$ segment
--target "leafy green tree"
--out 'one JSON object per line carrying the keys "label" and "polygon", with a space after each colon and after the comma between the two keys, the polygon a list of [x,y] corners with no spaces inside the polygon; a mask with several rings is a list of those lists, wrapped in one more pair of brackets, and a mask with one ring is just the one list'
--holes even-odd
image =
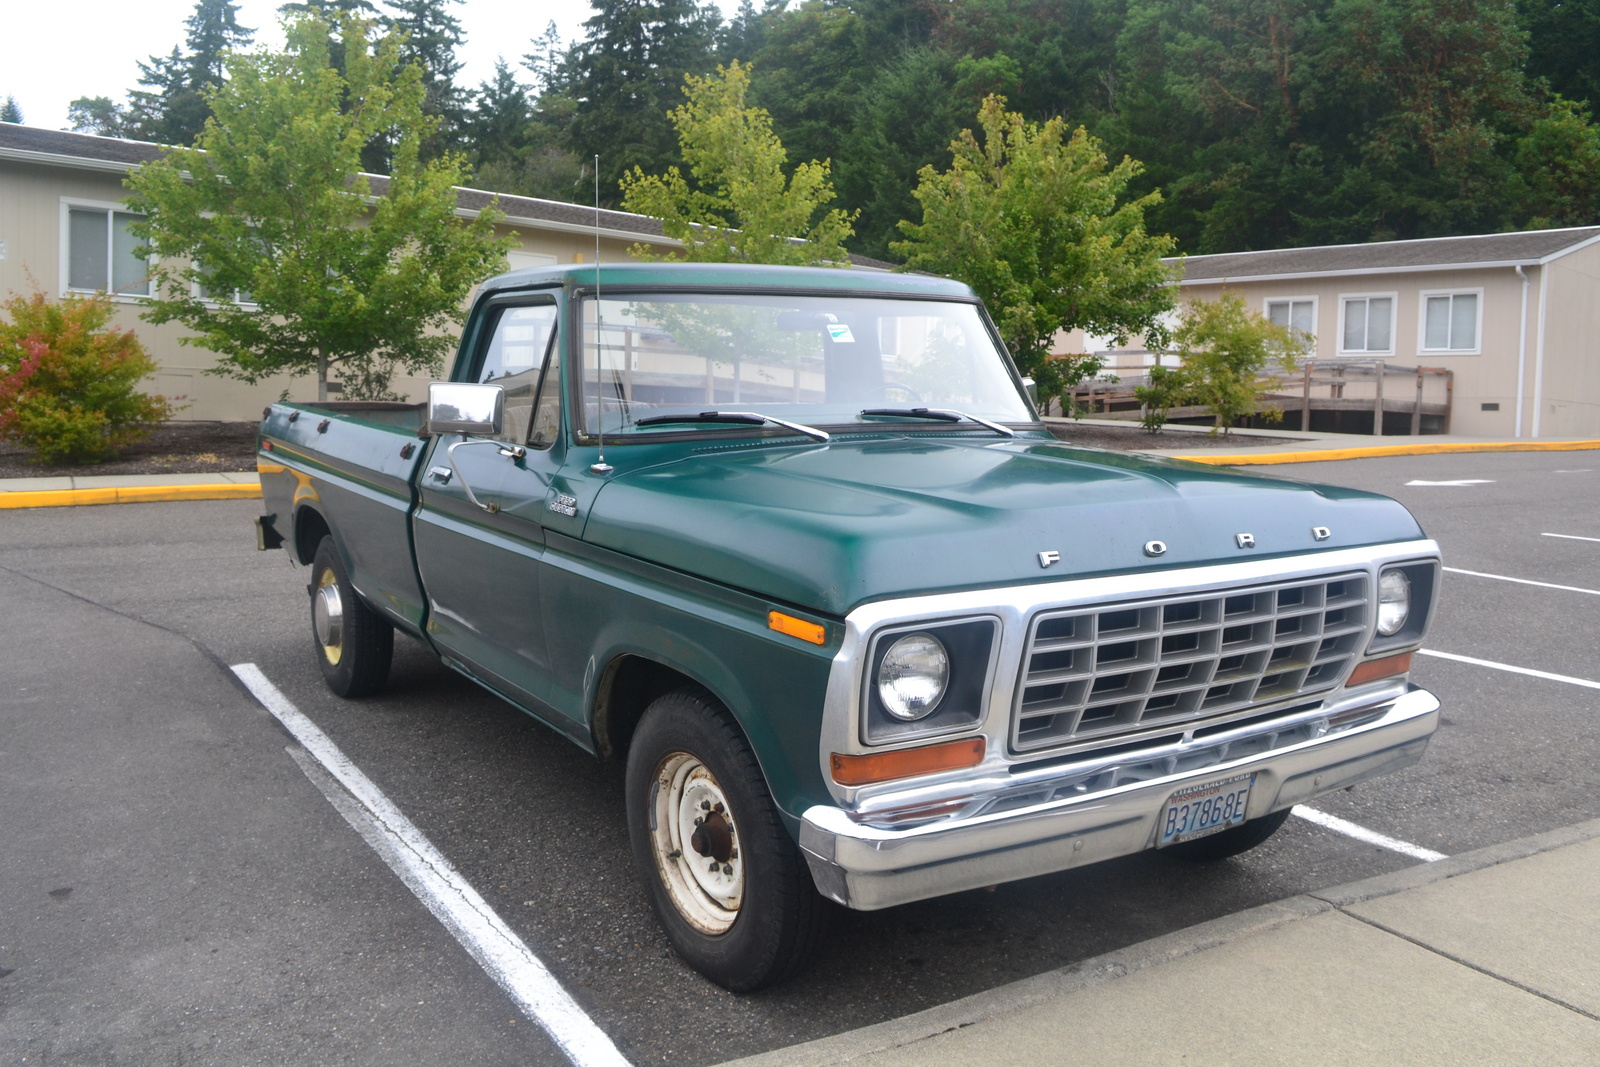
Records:
{"label": "leafy green tree", "polygon": [[24,122],[22,111],[16,102],[14,96],[8,95],[0,106],[0,122],[19,124]]}
{"label": "leafy green tree", "polygon": [[1290,328],[1274,324],[1252,308],[1237,293],[1225,293],[1215,301],[1193,301],[1183,308],[1181,321],[1173,333],[1173,350],[1182,360],[1182,383],[1175,392],[1184,400],[1205,404],[1216,418],[1213,432],[1228,432],[1241,418],[1258,413],[1273,422],[1282,418],[1282,409],[1261,407],[1258,394],[1277,385],[1273,370],[1292,372],[1311,349],[1311,338]]}
{"label": "leafy green tree", "polygon": [[[849,260],[843,244],[851,234],[852,213],[824,207],[834,199],[827,162],[800,163],[788,178],[784,173],[787,155],[765,110],[747,106],[750,72],[736,60],[710,77],[686,76],[687,102],[670,112],[682,155],[696,183],[693,189],[676,166],[657,177],[635,168],[622,182],[624,209],[662,219],[666,235],[683,242],[684,250],[661,258],[705,262],[845,265]],[[633,250],[638,257],[652,255],[642,244]]]}
{"label": "leafy green tree", "polygon": [[14,295],[0,305],[9,320],[0,317],[0,438],[25,443],[41,461],[95,462],[143,436],[152,424],[170,418],[176,409],[165,398],[139,393],[137,384],[157,368],[131,331],[109,325],[114,309],[108,295],[70,296],[54,302],[37,289],[29,295]]}
{"label": "leafy green tree", "polygon": [[1517,0],[1518,23],[1528,35],[1529,49],[1526,69],[1529,76],[1545,83],[1555,94],[1574,101],[1600,102],[1600,0]]}
{"label": "leafy green tree", "polygon": [[676,157],[673,131],[666,118],[686,75],[711,71],[720,16],[713,5],[698,6],[690,0],[590,0],[596,14],[585,23],[587,37],[574,47],[567,63],[563,90],[576,105],[567,133],[568,145],[585,162],[599,155],[602,189],[615,189],[623,176],[635,168],[654,174],[664,170]]}
{"label": "leafy green tree", "polygon": [[[434,370],[452,343],[446,329],[460,321],[462,299],[473,284],[504,266],[505,240],[493,235],[498,213],[490,210],[468,224],[454,217],[465,162],[457,155],[423,162],[419,147],[436,123],[422,112],[423,90],[419,68],[399,63],[400,37],[368,38],[371,24],[343,15],[337,21],[346,63],[342,74],[330,64],[328,23],[313,14],[286,23],[287,51],[231,56],[226,81],[206,94],[214,115],[194,149],[175,148],[129,177],[130,207],[146,215],[135,231],[153,255],[156,297],[144,316],[152,322],[178,321],[196,333],[183,340],[219,353],[217,372],[253,383],[277,373],[316,373],[319,399],[327,399],[330,371],[340,372],[347,397],[382,398],[396,367],[415,373]],[[393,134],[393,174],[379,185],[359,173],[362,149],[387,130]]]}
{"label": "leafy green tree", "polygon": [[1112,167],[1100,143],[1080,128],[1070,133],[1059,118],[1038,126],[1005,109],[1003,98],[986,97],[978,113],[982,139],[967,130],[950,146],[954,162],[947,172],[924,166],[914,195],[922,206],[922,223],[901,222],[906,239],[894,245],[908,267],[948,275],[967,283],[985,300],[1021,372],[1036,379],[1040,401],[1047,402],[1100,368],[1094,359],[1051,360],[1050,347],[1056,332],[1078,328],[1121,341],[1140,333],[1154,350],[1167,341],[1162,315],[1173,306],[1171,274],[1160,258],[1172,250],[1172,238],[1147,234],[1143,214],[1160,199],[1156,193],[1129,199],[1125,193],[1140,164],[1127,158]]}
{"label": "leafy green tree", "polygon": [[68,118],[73,131],[108,137],[131,137],[128,117],[124,106],[105,96],[76,98],[69,103]]}
{"label": "leafy green tree", "polygon": [[1546,110],[1517,145],[1515,161],[1526,191],[1523,203],[1529,227],[1540,228],[1591,225],[1600,220],[1600,131],[1593,122],[1588,108],[1558,96],[1548,103]]}

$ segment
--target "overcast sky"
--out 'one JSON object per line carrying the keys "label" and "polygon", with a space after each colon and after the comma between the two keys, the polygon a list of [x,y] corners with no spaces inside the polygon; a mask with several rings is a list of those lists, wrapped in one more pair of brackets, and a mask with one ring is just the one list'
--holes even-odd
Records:
{"label": "overcast sky", "polygon": [[[67,128],[67,103],[80,96],[107,96],[121,103],[138,79],[137,61],[168,53],[185,38],[184,21],[195,8],[192,0],[9,0],[0,35],[0,100],[14,96],[27,125],[51,129]],[[555,20],[565,43],[581,35],[582,24],[593,12],[587,0],[468,0],[452,9],[463,25],[466,41],[457,56],[466,64],[456,81],[469,89],[492,77],[496,56],[504,56],[516,69],[532,38],[541,34],[549,21]],[[256,43],[281,46],[276,10],[284,0],[241,0],[240,23],[257,31]],[[737,7],[737,0],[720,4],[728,15]]]}

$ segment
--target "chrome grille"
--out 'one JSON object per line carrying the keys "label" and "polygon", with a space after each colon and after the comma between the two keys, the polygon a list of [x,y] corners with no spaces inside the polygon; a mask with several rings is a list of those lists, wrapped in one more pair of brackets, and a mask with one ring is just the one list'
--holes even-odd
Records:
{"label": "chrome grille", "polygon": [[1012,750],[1026,752],[1223,719],[1286,699],[1331,689],[1343,679],[1367,628],[1368,577],[1358,572],[1209,593],[1043,613],[1032,622],[1012,728]]}

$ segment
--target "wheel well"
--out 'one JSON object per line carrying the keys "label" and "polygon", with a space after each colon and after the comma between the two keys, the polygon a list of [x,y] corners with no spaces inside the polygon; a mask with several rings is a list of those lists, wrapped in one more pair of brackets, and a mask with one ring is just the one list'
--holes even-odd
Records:
{"label": "wheel well", "polygon": [[308,565],[312,562],[318,546],[323,538],[332,532],[322,515],[312,507],[302,507],[295,516],[294,525],[294,542],[296,557],[301,564]]}
{"label": "wheel well", "polygon": [[619,759],[625,756],[636,728],[646,708],[658,697],[685,687],[700,687],[695,680],[677,670],[639,656],[625,655],[612,660],[606,668],[597,690],[594,724],[595,741],[601,756],[608,759]]}

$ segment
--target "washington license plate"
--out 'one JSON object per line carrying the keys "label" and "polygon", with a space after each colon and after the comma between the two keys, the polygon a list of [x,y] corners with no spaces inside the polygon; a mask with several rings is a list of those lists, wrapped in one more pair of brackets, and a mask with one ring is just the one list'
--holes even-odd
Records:
{"label": "washington license plate", "polygon": [[1172,794],[1163,808],[1160,819],[1161,831],[1157,848],[1206,836],[1243,823],[1254,775],[1246,775],[1223,781],[1194,786]]}

